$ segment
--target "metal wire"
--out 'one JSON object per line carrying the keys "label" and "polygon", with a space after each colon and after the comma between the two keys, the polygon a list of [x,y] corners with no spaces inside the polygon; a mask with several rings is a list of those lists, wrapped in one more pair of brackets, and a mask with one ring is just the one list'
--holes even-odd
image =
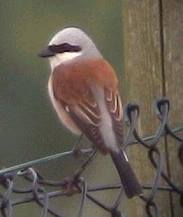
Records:
{"label": "metal wire", "polygon": [[[50,216],[61,217],[65,217],[65,215],[59,211],[53,209],[50,204],[50,200],[53,198],[79,194],[81,195],[78,210],[76,213],[76,217],[82,217],[86,202],[89,200],[102,209],[106,210],[112,217],[123,217],[124,215],[118,210],[121,203],[121,198],[123,190],[120,184],[108,185],[89,186],[86,180],[82,176],[82,174],[96,154],[96,150],[90,149],[83,149],[79,150],[74,148],[74,150],[45,157],[8,168],[0,170],[0,184],[1,188],[0,193],[0,211],[3,217],[12,217],[14,207],[29,203],[37,203],[42,210],[39,216],[43,217],[47,217],[49,212]],[[178,132],[183,132],[183,125],[176,128],[172,129],[169,124],[168,116],[170,108],[170,103],[168,99],[164,98],[156,102],[156,113],[159,120],[159,126],[154,135],[147,137],[140,137],[138,130],[138,122],[140,110],[138,105],[132,104],[128,104],[125,109],[126,115],[126,121],[128,126],[128,130],[123,147],[126,149],[132,144],[141,145],[147,150],[149,159],[156,172],[154,179],[151,186],[143,185],[143,188],[149,192],[148,194],[139,196],[139,199],[143,201],[147,216],[152,217],[160,217],[159,206],[162,204],[157,204],[156,199],[157,192],[173,192],[180,196],[180,204],[183,208],[183,186],[179,186],[168,176],[163,167],[164,159],[163,159],[159,141],[162,136],[168,136],[174,139],[178,147],[178,152],[177,156],[180,161],[180,165],[183,165],[183,139]],[[35,167],[40,164],[47,163],[52,160],[63,158],[66,156],[71,155],[75,156],[75,155],[78,150],[81,155],[89,155],[87,159],[80,168],[78,168],[72,177],[68,177],[58,181],[46,180],[33,166]],[[120,190],[117,197],[110,206],[105,204],[90,194],[93,192],[112,190],[116,189]],[[21,178],[29,184],[29,186],[20,188],[16,186],[16,180]],[[160,187],[159,183],[160,177],[165,181],[166,185]],[[59,188],[53,191],[46,189],[49,187]],[[12,199],[14,195],[19,196],[15,199]]]}

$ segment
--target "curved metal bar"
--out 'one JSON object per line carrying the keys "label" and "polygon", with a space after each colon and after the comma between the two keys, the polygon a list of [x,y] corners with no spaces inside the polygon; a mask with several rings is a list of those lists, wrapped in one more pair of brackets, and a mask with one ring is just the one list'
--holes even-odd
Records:
{"label": "curved metal bar", "polygon": [[[72,194],[81,194],[81,197],[76,217],[82,217],[85,206],[86,198],[92,201],[95,205],[111,214],[112,217],[122,217],[123,213],[118,210],[121,203],[121,198],[123,191],[121,188],[121,184],[110,184],[105,185],[103,184],[95,186],[88,186],[87,180],[82,179],[81,176],[88,166],[95,155],[96,151],[92,149],[80,149],[75,148],[70,151],[45,157],[8,168],[0,170],[0,186],[3,191],[0,194],[0,211],[3,217],[12,217],[14,207],[23,204],[34,202],[39,205],[42,211],[40,216],[45,217],[49,214],[54,217],[64,217],[60,212],[59,215],[56,211],[49,207],[49,203],[52,198],[63,197],[70,195],[66,192],[66,182],[65,178],[55,181],[47,179],[34,169],[30,167],[45,163],[59,158],[61,159],[68,155],[77,156],[79,153],[88,155],[84,162],[71,176],[71,184],[73,184],[75,188]],[[139,196],[141,200],[143,200],[145,205],[144,207],[148,216],[149,217],[160,217],[159,208],[160,204],[156,202],[157,192],[172,192],[176,194],[180,197],[180,203],[183,208],[183,187],[176,184],[175,180],[172,180],[164,171],[163,164],[164,160],[158,144],[161,137],[167,135],[173,138],[177,143],[177,155],[180,160],[180,165],[183,165],[183,138],[176,133],[183,132],[183,126],[172,129],[169,124],[168,116],[170,108],[170,103],[168,99],[164,98],[156,101],[156,114],[160,122],[154,135],[147,137],[142,137],[138,131],[138,124],[140,112],[139,106],[135,104],[128,104],[126,108],[126,119],[128,126],[128,131],[122,148],[126,148],[132,144],[139,144],[145,147],[148,153],[148,158],[156,171],[156,173],[152,185],[144,185],[142,184],[143,188],[147,190],[147,196],[143,195]],[[108,190],[114,190],[118,191],[118,195],[111,203],[107,205],[91,195],[90,192],[104,191]],[[15,181],[18,179],[22,178],[27,186],[22,187]],[[163,178],[167,184],[162,186],[159,185],[159,178]],[[17,195],[16,199],[14,199],[13,195]]]}

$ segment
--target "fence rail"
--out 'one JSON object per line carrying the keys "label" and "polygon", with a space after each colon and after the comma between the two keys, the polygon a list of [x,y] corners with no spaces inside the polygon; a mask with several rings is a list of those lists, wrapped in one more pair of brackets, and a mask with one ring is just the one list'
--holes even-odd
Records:
{"label": "fence rail", "polygon": [[[85,162],[75,172],[71,177],[67,177],[57,181],[47,180],[36,170],[36,166],[58,158],[62,158],[69,155],[75,155],[78,150],[74,149],[70,151],[46,157],[8,168],[0,170],[0,183],[1,187],[0,198],[0,206],[1,214],[5,217],[12,217],[14,207],[27,203],[36,203],[42,208],[41,216],[46,217],[48,213],[52,216],[59,217],[64,217],[61,210],[55,210],[49,205],[49,201],[53,198],[59,197],[58,198],[70,195],[78,194],[82,195],[80,201],[76,216],[79,217],[83,216],[84,207],[88,199],[102,209],[106,210],[113,217],[121,217],[125,215],[118,210],[121,203],[121,198],[123,194],[123,190],[120,184],[89,186],[86,180],[82,176],[83,171],[86,170],[92,159],[94,158],[96,151],[92,149],[82,149],[78,151],[82,155],[87,155]],[[170,103],[168,99],[164,98],[156,101],[156,113],[159,120],[159,125],[154,135],[147,137],[142,137],[138,131],[138,121],[140,113],[139,105],[133,104],[128,104],[125,109],[126,121],[128,129],[124,144],[124,148],[127,148],[131,145],[142,145],[148,153],[148,158],[152,165],[156,171],[152,185],[146,185],[142,184],[145,193],[138,198],[144,202],[144,208],[149,217],[160,217],[159,209],[161,205],[155,201],[157,192],[172,192],[180,196],[180,206],[183,207],[183,186],[178,186],[176,182],[169,177],[165,171],[163,164],[164,159],[162,151],[160,148],[160,140],[162,136],[167,137],[171,137],[176,141],[177,149],[177,157],[179,160],[181,165],[183,165],[183,137],[179,135],[183,133],[183,126],[172,129],[169,123],[169,117]],[[92,192],[112,190],[117,188],[119,192],[116,198],[110,206],[105,204],[95,197],[90,194]],[[20,187],[16,187],[16,179],[20,179],[20,178],[27,182],[29,187],[24,186]],[[159,183],[160,177],[164,180],[166,184],[162,186]],[[17,196],[16,199],[12,199],[13,194]],[[54,187],[54,191],[50,191],[50,187]]]}

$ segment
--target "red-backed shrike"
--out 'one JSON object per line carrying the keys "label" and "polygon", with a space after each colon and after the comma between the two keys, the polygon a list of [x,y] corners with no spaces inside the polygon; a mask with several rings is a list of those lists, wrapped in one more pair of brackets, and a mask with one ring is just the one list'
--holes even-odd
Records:
{"label": "red-backed shrike", "polygon": [[92,40],[80,29],[70,27],[72,28],[66,28],[57,33],[50,41],[46,49],[41,52],[40,57],[48,57],[51,67],[51,73],[48,84],[49,95],[52,103],[62,123],[73,133],[79,135],[83,134],[104,154],[110,153],[120,177],[124,189],[128,197],[141,194],[141,186],[140,186],[124,152],[120,147],[123,141],[123,128],[122,123],[123,113],[121,100],[118,89],[118,81],[115,72],[111,66],[103,57],[96,47]]}

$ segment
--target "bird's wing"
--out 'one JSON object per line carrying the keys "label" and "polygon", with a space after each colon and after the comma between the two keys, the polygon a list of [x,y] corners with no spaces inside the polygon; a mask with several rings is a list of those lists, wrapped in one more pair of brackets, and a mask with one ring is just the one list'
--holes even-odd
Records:
{"label": "bird's wing", "polygon": [[[105,144],[103,140],[99,129],[102,115],[94,95],[88,82],[92,82],[87,80],[89,76],[91,79],[91,76],[85,72],[84,76],[80,74],[82,70],[81,68],[78,69],[79,65],[76,66],[78,67],[70,69],[62,68],[62,70],[59,70],[53,74],[53,90],[54,96],[58,103],[62,105],[67,113],[72,119],[79,129],[98,147],[101,152],[106,153],[109,151]],[[110,81],[107,80],[108,84],[104,83],[98,85],[104,89],[104,96],[105,102],[113,123],[113,126],[118,143],[120,144],[122,139],[122,106],[120,97],[117,89],[113,89],[109,84],[112,80]],[[68,75],[72,70],[72,74]],[[96,83],[98,81],[91,80]],[[79,74],[76,76],[77,72]]]}
{"label": "bird's wing", "polygon": [[112,119],[113,125],[113,129],[115,133],[116,138],[118,143],[118,145],[122,145],[123,141],[123,125],[122,121],[123,115],[123,110],[122,105],[121,98],[118,91],[113,92],[113,91],[106,89],[105,90],[105,96],[107,107]]}

